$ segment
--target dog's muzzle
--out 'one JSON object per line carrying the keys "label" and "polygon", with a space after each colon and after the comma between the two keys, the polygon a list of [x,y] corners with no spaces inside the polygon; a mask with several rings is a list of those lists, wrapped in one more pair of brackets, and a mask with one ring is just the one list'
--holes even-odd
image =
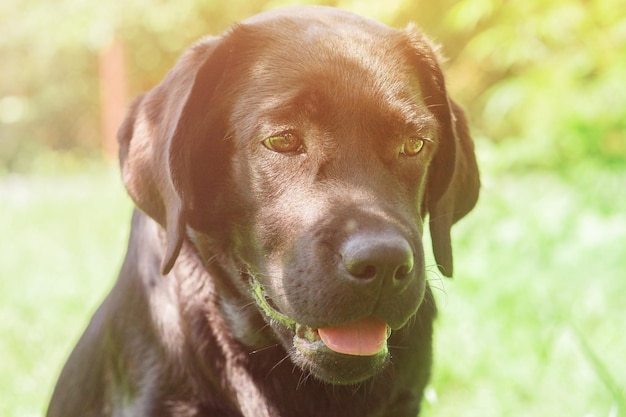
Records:
{"label": "dog's muzzle", "polygon": [[293,320],[279,311],[267,296],[261,284],[251,276],[250,283],[256,303],[263,312],[274,330],[285,340],[291,339],[291,347],[287,349],[296,363],[320,379],[335,384],[354,384],[369,378],[384,368],[390,359],[387,340],[391,334],[391,328],[381,319],[368,317],[338,326],[323,328],[314,328]]}

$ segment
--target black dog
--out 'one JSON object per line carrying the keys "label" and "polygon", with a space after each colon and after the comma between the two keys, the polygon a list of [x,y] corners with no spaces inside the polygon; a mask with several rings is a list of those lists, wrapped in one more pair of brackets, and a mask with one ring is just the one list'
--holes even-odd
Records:
{"label": "black dog", "polygon": [[48,411],[49,417],[98,416],[211,416],[282,417],[416,416],[430,374],[432,325],[436,307],[425,277],[422,237],[424,219],[429,215],[434,253],[444,275],[452,274],[450,226],[474,207],[480,187],[473,146],[462,111],[449,99],[434,47],[414,26],[402,32],[333,8],[307,7],[265,13],[243,22],[221,36],[204,39],[189,49],[160,85],[135,101],[119,133],[121,166],[125,185],[140,211],[134,214],[127,256],[115,287],[93,318],[61,374]]}

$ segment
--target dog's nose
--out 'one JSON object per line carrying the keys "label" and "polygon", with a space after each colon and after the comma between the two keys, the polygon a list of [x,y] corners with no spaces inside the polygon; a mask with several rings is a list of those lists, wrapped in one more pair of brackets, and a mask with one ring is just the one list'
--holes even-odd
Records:
{"label": "dog's nose", "polygon": [[357,280],[378,281],[383,281],[383,285],[391,285],[395,287],[404,287],[409,280],[414,264],[414,256],[413,251],[407,240],[398,234],[388,233],[384,234],[357,234],[350,237],[344,244],[341,251],[343,265],[353,279]]}

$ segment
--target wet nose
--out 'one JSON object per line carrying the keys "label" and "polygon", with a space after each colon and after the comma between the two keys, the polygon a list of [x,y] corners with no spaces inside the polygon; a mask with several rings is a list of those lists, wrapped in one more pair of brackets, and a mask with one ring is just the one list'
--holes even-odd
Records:
{"label": "wet nose", "polygon": [[383,281],[383,286],[392,285],[396,290],[408,285],[414,264],[414,256],[412,248],[406,239],[400,235],[392,233],[380,234],[361,234],[352,235],[343,245],[341,253],[343,265],[349,274],[350,279],[375,282]]}

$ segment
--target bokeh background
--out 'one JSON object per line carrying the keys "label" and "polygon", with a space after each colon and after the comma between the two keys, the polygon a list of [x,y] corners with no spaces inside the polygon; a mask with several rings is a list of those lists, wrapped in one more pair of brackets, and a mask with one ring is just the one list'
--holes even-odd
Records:
{"label": "bokeh background", "polygon": [[[622,0],[416,0],[331,0],[315,3],[341,7],[401,27],[415,21],[442,46],[450,94],[468,110],[484,183],[478,207],[454,229],[455,279],[442,279],[430,261],[429,278],[439,301],[434,375],[424,403],[424,416],[626,416],[626,8]],[[247,16],[271,8],[312,2],[279,0],[182,0],[174,2],[147,0],[7,0],[0,5],[0,416],[42,416],[60,368],[96,307],[112,285],[124,254],[132,206],[123,189],[116,166],[114,132],[130,99],[158,83],[186,46],[204,35],[218,33]]]}

